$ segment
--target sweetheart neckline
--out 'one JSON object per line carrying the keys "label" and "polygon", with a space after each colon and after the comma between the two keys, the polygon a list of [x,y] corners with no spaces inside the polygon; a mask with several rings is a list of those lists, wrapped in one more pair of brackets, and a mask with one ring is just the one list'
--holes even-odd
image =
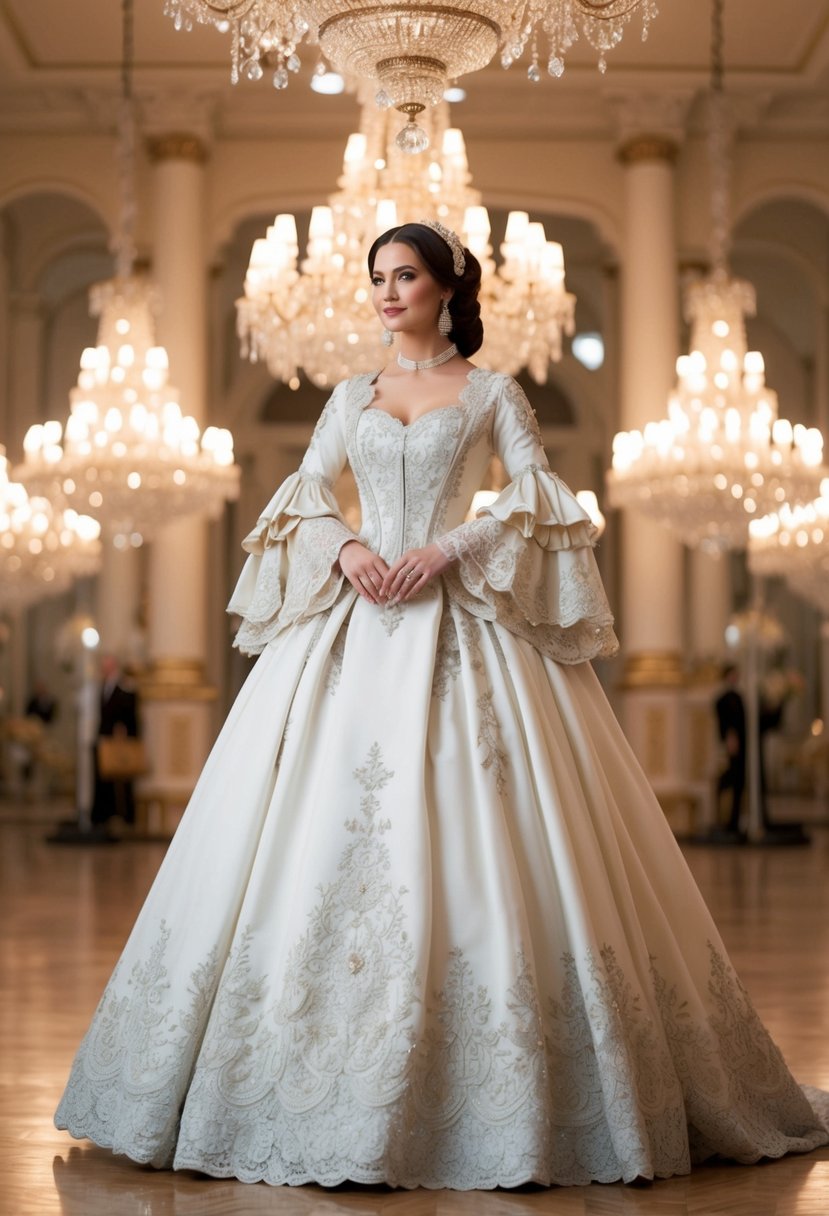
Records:
{"label": "sweetheart neckline", "polygon": [[399,425],[404,430],[408,430],[415,426],[420,422],[432,415],[444,412],[463,409],[463,405],[460,401],[444,406],[436,407],[423,413],[409,423],[405,423],[399,418],[380,407],[371,405],[366,406],[364,412],[373,412],[383,415]]}
{"label": "sweetheart neckline", "polygon": [[383,408],[373,404],[376,395],[377,381],[382,373],[382,369],[372,374],[369,383],[371,394],[362,411],[370,411],[382,414],[398,424],[404,431],[413,428],[418,423],[431,415],[448,410],[463,410],[466,404],[465,396],[471,387],[475,373],[486,370],[473,365],[466,374],[464,386],[460,389],[458,401],[445,406],[435,407],[418,416],[409,423],[405,423],[399,418]]}

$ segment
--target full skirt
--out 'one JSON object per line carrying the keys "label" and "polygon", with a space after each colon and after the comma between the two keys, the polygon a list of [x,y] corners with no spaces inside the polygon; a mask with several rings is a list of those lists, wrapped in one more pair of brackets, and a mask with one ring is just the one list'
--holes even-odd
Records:
{"label": "full skirt", "polygon": [[378,609],[346,592],[331,610],[283,632],[258,659],[223,728],[79,1052],[56,1117],[57,1126],[142,1162],[273,1184],[362,1182],[465,1189],[671,1176],[717,1154],[745,1163],[826,1144],[827,1096],[797,1085],[742,988],[676,843],[589,664],[559,666],[501,627],[469,615],[434,588],[404,607]]}

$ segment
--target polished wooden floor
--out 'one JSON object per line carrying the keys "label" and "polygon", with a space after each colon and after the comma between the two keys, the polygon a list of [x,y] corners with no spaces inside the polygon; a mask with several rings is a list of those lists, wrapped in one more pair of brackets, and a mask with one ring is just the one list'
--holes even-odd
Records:
{"label": "polished wooden floor", "polygon": [[[0,1215],[5,1216],[343,1216],[385,1213],[401,1216],[781,1216],[829,1216],[829,1150],[751,1167],[724,1164],[702,1167],[691,1175],[640,1188],[618,1184],[567,1189],[526,1188],[499,1192],[395,1192],[382,1188],[279,1188],[205,1179],[194,1174],[151,1171],[54,1130],[51,1118],[74,1051],[162,855],[162,844],[133,843],[89,848],[45,844],[54,808],[0,805]],[[817,827],[811,848],[735,850],[690,848],[685,852],[754,1001],[798,1078],[829,1089],[829,827]]]}

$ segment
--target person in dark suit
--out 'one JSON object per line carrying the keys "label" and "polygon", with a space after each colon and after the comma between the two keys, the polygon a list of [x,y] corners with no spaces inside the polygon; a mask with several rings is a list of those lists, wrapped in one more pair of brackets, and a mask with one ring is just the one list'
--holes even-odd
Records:
{"label": "person in dark suit", "polygon": [[730,813],[725,830],[736,834],[740,832],[741,807],[746,780],[746,716],[743,698],[737,686],[738,671],[735,665],[728,665],[723,670],[724,689],[715,702],[719,733],[725,748],[728,764],[718,778],[718,798],[726,789],[731,791]]}
{"label": "person in dark suit", "polygon": [[[98,732],[98,739],[122,735],[132,737],[139,736],[137,694],[132,683],[124,674],[117,658],[112,655],[103,655],[101,665],[100,713]],[[97,745],[94,751],[95,777],[95,788],[92,816],[93,824],[102,825],[118,816],[128,824],[133,824],[135,819],[135,801],[132,781],[114,781],[104,779],[100,772]]]}

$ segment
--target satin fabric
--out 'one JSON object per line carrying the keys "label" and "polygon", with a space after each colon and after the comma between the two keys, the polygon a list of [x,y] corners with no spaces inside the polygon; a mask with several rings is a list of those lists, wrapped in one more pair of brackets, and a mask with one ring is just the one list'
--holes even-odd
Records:
{"label": "satin fabric", "polygon": [[[335,392],[298,473],[278,491],[245,543],[250,556],[230,606],[244,615],[239,644],[262,652],[227,720],[79,1052],[56,1118],[59,1126],[144,1162],[275,1184],[365,1182],[461,1189],[671,1176],[717,1153],[745,1162],[826,1144],[826,1095],[800,1089],[753,1010],[658,806],[586,659],[613,648],[612,623],[592,555],[593,528],[569,491],[549,470],[531,410],[512,380],[475,372],[460,403],[406,428],[372,406],[372,377],[358,377]],[[347,458],[355,470],[363,508],[362,537],[387,558],[434,538],[454,561],[448,574],[407,605],[379,607],[360,599],[339,572],[335,556],[351,538],[330,487]],[[491,510],[464,523],[465,507],[494,449],[513,479]]]}

